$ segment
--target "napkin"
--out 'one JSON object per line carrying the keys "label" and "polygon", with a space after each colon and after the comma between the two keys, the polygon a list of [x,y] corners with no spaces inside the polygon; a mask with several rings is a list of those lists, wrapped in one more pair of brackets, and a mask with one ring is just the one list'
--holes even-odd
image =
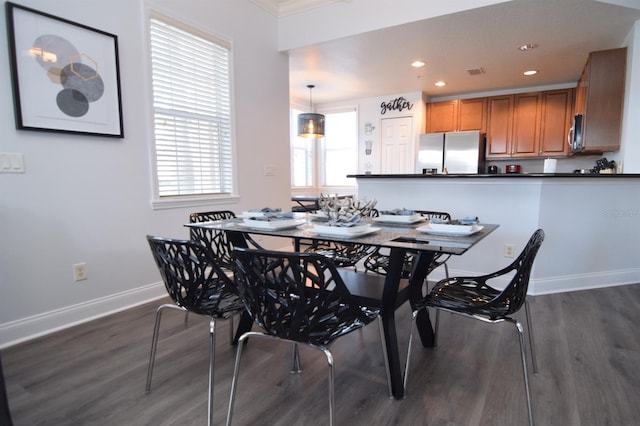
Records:
{"label": "napkin", "polygon": [[267,207],[263,207],[265,208],[252,209],[248,211],[250,212],[269,213],[278,213],[282,211],[282,209],[280,208],[275,208],[275,209]]}
{"label": "napkin", "polygon": [[381,211],[378,213],[381,215],[389,215],[410,216],[416,213],[412,210],[410,210],[402,208],[402,209],[387,210]]}
{"label": "napkin", "polygon": [[478,217],[476,216],[468,216],[466,217],[458,220],[457,223],[461,225],[474,225],[479,223]]}
{"label": "napkin", "polygon": [[444,224],[449,223],[449,220],[444,219],[436,217],[434,217],[429,219],[429,222],[435,224]]}
{"label": "napkin", "polygon": [[287,220],[294,219],[294,216],[292,212],[280,212],[280,209],[269,212],[265,212],[261,210],[263,214],[262,216],[250,217],[250,220],[266,221]]}

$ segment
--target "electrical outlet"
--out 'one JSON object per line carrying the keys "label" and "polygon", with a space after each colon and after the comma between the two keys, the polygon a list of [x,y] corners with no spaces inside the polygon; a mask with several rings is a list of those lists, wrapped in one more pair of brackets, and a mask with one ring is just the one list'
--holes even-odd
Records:
{"label": "electrical outlet", "polygon": [[74,281],[78,281],[85,280],[89,277],[87,277],[86,263],[79,263],[73,265],[73,273]]}
{"label": "electrical outlet", "polygon": [[505,244],[504,249],[504,257],[511,258],[513,258],[515,255],[515,248],[513,244]]}

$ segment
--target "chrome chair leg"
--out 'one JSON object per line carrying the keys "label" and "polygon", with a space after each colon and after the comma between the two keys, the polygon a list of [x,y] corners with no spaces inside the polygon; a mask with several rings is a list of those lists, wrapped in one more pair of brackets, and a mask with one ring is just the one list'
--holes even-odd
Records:
{"label": "chrome chair leg", "polygon": [[432,346],[437,347],[438,345],[438,336],[440,317],[440,310],[436,309],[435,317],[434,334],[434,345]]}
{"label": "chrome chair leg", "polygon": [[145,393],[150,393],[151,389],[151,384],[155,360],[158,338],[159,331],[162,313],[166,309],[174,309],[182,311],[189,312],[187,310],[177,305],[173,304],[163,304],[157,308],[156,312],[156,316],[152,341],[150,356],[149,360],[146,384],[145,389]]}
{"label": "chrome chair leg", "polygon": [[230,426],[232,421],[233,408],[235,400],[239,370],[240,363],[242,352],[244,346],[244,342],[249,336],[249,334],[244,334],[239,338],[236,350],[236,357],[234,366],[234,370],[232,380],[228,410],[227,414],[226,425]]}
{"label": "chrome chair leg", "polygon": [[208,414],[207,425],[210,426],[213,424],[213,410],[214,396],[213,392],[214,380],[215,354],[215,318],[210,317],[209,328],[210,339],[209,340],[209,373],[208,396]]}
{"label": "chrome chair leg", "polygon": [[299,344],[295,343],[293,344],[292,345],[292,362],[291,373],[297,374],[302,372],[302,368],[298,345]]}
{"label": "chrome chair leg", "polygon": [[334,388],[334,379],[335,375],[333,357],[331,353],[328,349],[322,349],[326,356],[329,368],[329,425],[332,426],[334,425],[334,415],[335,407],[334,401],[335,397]]}
{"label": "chrome chair leg", "polygon": [[529,303],[527,299],[525,299],[525,311],[527,323],[528,334],[532,363],[532,368],[535,375],[538,371],[536,353],[534,343],[534,338],[532,330],[532,323]]}
{"label": "chrome chair leg", "polygon": [[[413,337],[413,332],[415,327],[415,323],[417,316],[418,311],[413,311],[412,314],[408,344],[407,354],[404,374],[403,379],[403,387],[405,396],[406,398],[406,391],[408,379],[408,375],[410,366],[410,360],[411,352]],[[392,396],[391,393],[391,387],[390,390],[390,396]]]}
{"label": "chrome chair leg", "polygon": [[522,325],[517,321],[510,318],[504,318],[508,321],[515,325],[518,332],[522,365],[524,380],[528,411],[528,415],[529,425],[534,426],[532,407],[530,390],[528,369],[527,368],[525,345],[524,332]]}
{"label": "chrome chair leg", "polygon": [[378,320],[379,330],[381,339],[383,355],[387,380],[389,398],[393,398],[393,395],[391,381],[390,367],[388,361],[388,352],[386,346],[386,341],[384,333],[384,329],[382,319],[379,315],[377,319]]}

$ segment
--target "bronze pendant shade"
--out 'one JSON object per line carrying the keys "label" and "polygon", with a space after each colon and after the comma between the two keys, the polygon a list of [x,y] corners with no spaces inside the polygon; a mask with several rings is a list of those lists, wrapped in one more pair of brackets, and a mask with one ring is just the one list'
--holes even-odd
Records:
{"label": "bronze pendant shade", "polygon": [[298,115],[298,136],[308,138],[320,138],[324,136],[324,127],[325,119],[324,115],[320,114],[312,113],[303,113]]}
{"label": "bronze pendant shade", "polygon": [[[325,115],[314,113],[303,113],[298,115],[298,136],[301,137],[313,139],[324,137],[325,131],[324,132],[325,119]],[[312,111],[311,91],[315,86],[313,85],[308,85],[310,93],[310,108]]]}

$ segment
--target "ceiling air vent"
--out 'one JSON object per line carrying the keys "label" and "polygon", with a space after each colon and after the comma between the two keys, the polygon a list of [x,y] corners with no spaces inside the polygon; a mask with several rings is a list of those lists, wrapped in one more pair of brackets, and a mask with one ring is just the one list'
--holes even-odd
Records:
{"label": "ceiling air vent", "polygon": [[479,68],[475,68],[467,69],[467,71],[469,74],[470,75],[479,75],[484,74],[484,70],[480,67]]}

